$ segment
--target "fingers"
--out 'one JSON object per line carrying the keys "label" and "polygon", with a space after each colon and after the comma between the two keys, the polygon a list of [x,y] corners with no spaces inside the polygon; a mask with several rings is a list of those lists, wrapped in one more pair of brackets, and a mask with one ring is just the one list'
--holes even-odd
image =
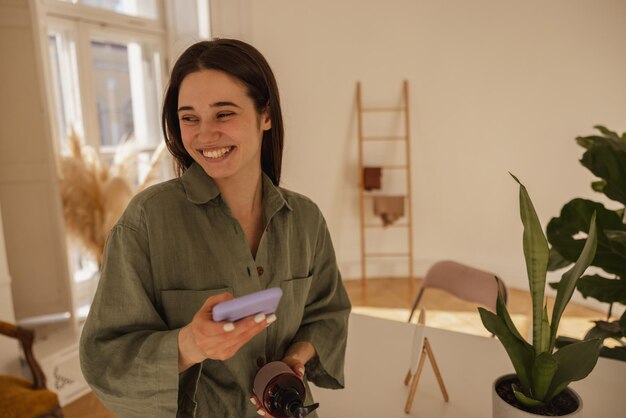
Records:
{"label": "fingers", "polygon": [[238,350],[255,336],[259,334],[274,321],[276,317],[272,315],[268,317],[264,315],[258,315],[254,317],[247,317],[235,323],[219,322],[214,322],[206,319],[197,321],[192,321],[192,328],[196,336],[195,340],[198,347],[204,354],[206,358],[217,360],[226,360],[235,355]]}
{"label": "fingers", "polygon": [[287,364],[294,372],[299,377],[303,380],[305,373],[305,365],[301,361],[296,358],[291,356],[288,356],[283,359],[283,362]]}
{"label": "fingers", "polygon": [[268,325],[265,321],[258,323],[254,322],[253,316],[237,322],[233,331],[229,332],[222,332],[222,334],[209,341],[212,344],[218,345],[221,353],[217,359],[224,360],[233,356],[238,350],[255,336],[263,331]]}
{"label": "fingers", "polygon": [[229,300],[234,298],[232,294],[227,292],[212,296],[207,298],[202,306],[197,313],[203,312],[202,313],[208,316],[208,319],[212,319],[212,311],[213,307],[219,303]]}
{"label": "fingers", "polygon": [[255,394],[252,394],[254,395],[250,398],[250,402],[257,408],[257,414],[261,416],[263,416],[267,418],[272,418],[265,410],[262,405],[262,404]]}
{"label": "fingers", "polygon": [[304,378],[305,370],[305,364],[313,358],[316,354],[316,350],[312,343],[305,341],[301,341],[293,344],[289,348],[282,361],[289,365],[292,369],[300,378]]}

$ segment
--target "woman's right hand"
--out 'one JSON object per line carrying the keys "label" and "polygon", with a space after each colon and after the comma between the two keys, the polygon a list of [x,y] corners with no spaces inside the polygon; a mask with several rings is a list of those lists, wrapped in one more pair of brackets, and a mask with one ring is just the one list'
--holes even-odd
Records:
{"label": "woman's right hand", "polygon": [[276,320],[275,315],[266,316],[261,314],[244,318],[234,323],[230,322],[213,322],[212,317],[212,310],[215,305],[233,298],[230,293],[224,293],[209,297],[194,316],[191,322],[180,330],[178,335],[179,373],[206,359],[221,360],[226,360],[232,357],[242,346]]}

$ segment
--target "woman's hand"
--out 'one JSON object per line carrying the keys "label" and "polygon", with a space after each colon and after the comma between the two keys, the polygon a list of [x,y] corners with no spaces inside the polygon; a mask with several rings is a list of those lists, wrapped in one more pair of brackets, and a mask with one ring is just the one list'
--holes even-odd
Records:
{"label": "woman's hand", "polygon": [[[316,351],[313,345],[309,342],[304,341],[293,344],[287,351],[282,361],[288,365],[300,379],[304,379],[305,371],[305,364],[316,355]],[[262,403],[254,393],[250,399],[251,403],[257,408],[257,413],[268,418],[272,418],[264,408]]]}
{"label": "woman's hand", "polygon": [[305,364],[316,355],[316,350],[312,343],[306,341],[302,341],[294,344],[288,349],[282,361],[291,367],[298,376],[302,379],[304,378],[305,370]]}
{"label": "woman's hand", "polygon": [[179,373],[206,359],[221,360],[226,360],[232,357],[242,346],[277,319],[273,314],[267,317],[263,314],[247,317],[236,322],[213,322],[212,317],[212,309],[216,304],[234,298],[228,292],[207,298],[203,305],[194,316],[191,322],[180,330],[178,337],[179,367]]}

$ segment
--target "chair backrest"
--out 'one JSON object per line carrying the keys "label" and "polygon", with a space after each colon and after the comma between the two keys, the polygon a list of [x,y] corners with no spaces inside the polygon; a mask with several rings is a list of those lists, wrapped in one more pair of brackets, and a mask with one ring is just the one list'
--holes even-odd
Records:
{"label": "chair backrest", "polygon": [[504,303],[507,304],[507,292],[506,287],[502,281],[494,274],[452,261],[447,260],[435,263],[427,272],[423,283],[423,289],[430,288],[436,288],[444,290],[463,300],[474,302],[485,306],[495,312],[498,293],[499,289],[503,296]]}
{"label": "chair backrest", "polygon": [[24,353],[25,359],[30,369],[33,380],[33,390],[46,389],[46,379],[42,369],[34,356],[33,351],[34,332],[28,329],[23,328],[11,323],[0,321],[0,335],[4,335],[18,340]]}

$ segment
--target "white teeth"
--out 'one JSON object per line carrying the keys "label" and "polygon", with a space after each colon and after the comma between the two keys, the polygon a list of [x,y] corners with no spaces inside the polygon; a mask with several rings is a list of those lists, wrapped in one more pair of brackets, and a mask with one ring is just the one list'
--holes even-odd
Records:
{"label": "white teeth", "polygon": [[222,147],[224,148],[208,151],[210,150],[203,150],[202,153],[205,157],[210,158],[219,158],[223,156],[225,154],[230,151],[231,147]]}

